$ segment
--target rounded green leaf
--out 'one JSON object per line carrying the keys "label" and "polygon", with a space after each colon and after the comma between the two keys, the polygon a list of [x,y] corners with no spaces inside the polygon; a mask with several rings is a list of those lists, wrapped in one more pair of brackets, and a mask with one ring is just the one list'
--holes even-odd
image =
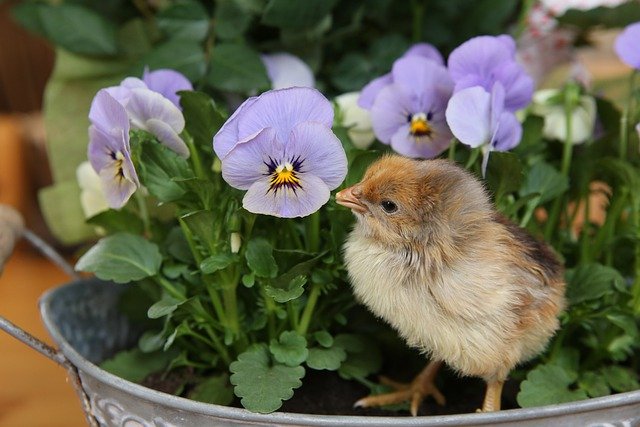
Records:
{"label": "rounded green leaf", "polygon": [[347,357],[345,350],[341,347],[334,346],[330,348],[313,348],[309,350],[309,354],[306,361],[307,364],[310,368],[318,370],[338,370]]}
{"label": "rounded green leaf", "polygon": [[269,348],[271,353],[277,361],[289,366],[298,366],[306,360],[309,353],[306,339],[301,335],[294,331],[285,331],[280,335],[279,340],[272,340]]}
{"label": "rounded green leaf", "polygon": [[140,236],[124,233],[118,233],[102,239],[81,257],[74,268],[78,271],[93,272],[99,278],[105,280],[111,280],[117,283],[126,283],[152,276],[158,273],[162,261],[162,257],[157,246]]}
{"label": "rounded green leaf", "polygon": [[210,70],[207,76],[207,82],[217,89],[235,92],[246,92],[268,88],[270,84],[265,67],[257,52],[245,45],[228,43],[217,45],[213,51]]}
{"label": "rounded green leaf", "polygon": [[232,374],[229,381],[235,386],[234,391],[236,395],[241,398],[242,405],[249,410],[261,413],[270,413],[281,407],[282,401],[290,399],[293,395],[293,390],[302,385],[301,379],[305,373],[305,369],[301,366],[291,367],[276,363],[272,363],[269,351],[265,345],[256,345],[239,355],[237,360],[230,365],[230,370]]}

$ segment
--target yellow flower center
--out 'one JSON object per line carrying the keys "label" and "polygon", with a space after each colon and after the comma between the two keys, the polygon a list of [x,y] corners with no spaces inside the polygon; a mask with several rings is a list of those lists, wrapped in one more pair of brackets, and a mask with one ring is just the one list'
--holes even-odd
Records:
{"label": "yellow flower center", "polygon": [[427,115],[423,113],[413,114],[410,121],[410,131],[411,135],[418,137],[427,136],[431,136],[433,130],[427,119]]}
{"label": "yellow flower center", "polygon": [[280,188],[284,186],[288,187],[294,190],[294,192],[296,188],[301,188],[300,180],[297,176],[296,170],[292,164],[288,162],[280,165],[275,169],[271,175],[270,182],[270,190],[276,191]]}

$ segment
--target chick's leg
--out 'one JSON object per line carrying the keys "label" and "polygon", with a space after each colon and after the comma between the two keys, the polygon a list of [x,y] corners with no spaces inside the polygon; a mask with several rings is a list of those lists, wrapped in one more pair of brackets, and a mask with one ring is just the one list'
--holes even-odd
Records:
{"label": "chick's leg", "polygon": [[423,399],[428,396],[433,396],[437,403],[441,405],[445,405],[445,398],[435,385],[434,382],[435,377],[443,361],[431,361],[415,379],[409,384],[395,382],[386,378],[381,378],[382,383],[396,389],[397,391],[385,394],[370,396],[359,400],[355,403],[354,407],[364,407],[381,406],[410,401],[411,403],[411,415],[416,416],[420,405]]}
{"label": "chick's leg", "polygon": [[487,383],[487,387],[485,396],[482,408],[479,412],[488,412],[499,411],[501,408],[501,397],[504,381],[492,381]]}

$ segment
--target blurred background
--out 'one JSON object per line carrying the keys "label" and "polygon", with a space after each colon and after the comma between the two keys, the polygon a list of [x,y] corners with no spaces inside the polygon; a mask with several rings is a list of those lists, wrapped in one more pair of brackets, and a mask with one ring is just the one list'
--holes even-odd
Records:
{"label": "blurred background", "polygon": [[[52,233],[44,220],[38,197],[39,191],[52,186],[53,182],[47,149],[47,135],[42,114],[46,86],[54,69],[56,54],[54,48],[44,39],[29,33],[12,20],[10,10],[19,1],[0,1],[0,203],[11,205],[21,212],[29,228],[55,245],[72,261],[78,238]],[[79,403],[62,369],[4,333],[0,333],[0,427],[75,426],[85,425]],[[0,277],[0,314],[46,341],[50,342],[40,320],[37,305],[38,297],[48,289],[67,282],[67,277],[23,242],[17,248]],[[570,52],[563,64],[545,78],[542,86],[564,81],[568,75],[586,79],[595,91],[602,91],[612,98],[621,97],[624,93],[629,68],[619,62],[611,47],[618,30],[603,30],[590,33],[586,45]],[[541,48],[530,52],[534,61],[542,60],[548,52]],[[67,110],[88,110],[88,105],[75,105],[71,96]],[[63,147],[53,154],[58,157],[70,155]],[[86,118],[77,116],[76,122],[85,127]],[[64,206],[68,201],[58,200],[55,204]],[[49,204],[49,216],[54,208]],[[64,91],[59,99],[66,99]]]}

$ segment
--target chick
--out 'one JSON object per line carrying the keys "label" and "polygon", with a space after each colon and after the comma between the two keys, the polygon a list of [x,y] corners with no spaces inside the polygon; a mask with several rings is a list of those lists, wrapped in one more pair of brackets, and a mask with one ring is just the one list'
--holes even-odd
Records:
{"label": "chick", "polygon": [[552,250],[496,211],[481,182],[465,170],[446,160],[413,160],[397,156],[387,156],[371,165],[360,183],[339,192],[336,197],[337,202],[353,211],[357,221],[344,246],[345,261],[355,296],[375,314],[391,324],[410,346],[416,347],[428,355],[431,361],[412,383],[406,385],[386,380],[399,391],[387,394],[367,397],[356,402],[356,406],[377,406],[411,400],[411,412],[415,417],[422,399],[432,395],[442,405],[445,399],[434,384],[435,375],[443,362],[461,374],[483,378],[488,383],[481,411],[499,411],[503,384],[512,368],[540,353],[559,326],[557,316],[564,306],[564,288],[563,269]]}

